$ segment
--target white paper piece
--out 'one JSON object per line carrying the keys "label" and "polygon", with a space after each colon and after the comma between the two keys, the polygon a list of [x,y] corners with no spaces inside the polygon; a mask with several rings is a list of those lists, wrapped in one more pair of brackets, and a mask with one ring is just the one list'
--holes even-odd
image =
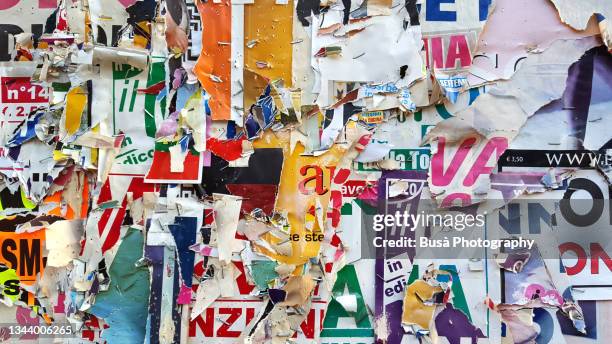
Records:
{"label": "white paper piece", "polygon": [[192,131],[194,142],[194,149],[202,153],[206,148],[206,121],[204,105],[204,101],[201,96],[189,99],[184,109],[181,110],[180,114]]}
{"label": "white paper piece", "polygon": [[237,243],[235,236],[237,229],[242,201],[240,197],[230,195],[218,194],[213,194],[213,206],[215,219],[214,226],[214,231],[217,236],[217,247],[219,251],[219,260],[227,264],[231,263],[232,254],[239,243]]}
{"label": "white paper piece", "polygon": [[105,47],[97,46],[94,48],[93,61],[95,63],[104,63],[109,64],[113,62],[120,64],[128,64],[140,69],[148,69],[149,56],[146,51],[135,49],[116,47]]}
{"label": "white paper piece", "polygon": [[394,146],[386,143],[370,142],[354,161],[359,162],[373,162],[381,160],[389,154],[389,152]]}
{"label": "white paper piece", "polygon": [[193,307],[191,314],[191,320],[193,320],[203,312],[207,308],[219,297],[221,296],[221,292],[218,283],[215,279],[207,279],[202,282],[198,287],[196,294],[196,300]]}
{"label": "white paper piece", "polygon": [[292,53],[292,85],[296,88],[301,89],[301,104],[314,104],[317,96],[312,92],[315,81],[315,74],[311,66],[311,58],[310,54],[311,50],[311,40],[310,36],[311,32],[311,27],[303,27],[297,15],[293,15],[293,30]]}
{"label": "white paper piece", "polygon": [[153,214],[147,235],[147,245],[152,246],[164,246],[175,247],[176,245],[174,237],[170,231],[168,225],[174,223],[174,217],[178,216],[178,212],[174,211],[170,211],[169,213],[157,213]]}
{"label": "white paper piece", "polygon": [[128,15],[123,4],[114,0],[88,0],[89,12],[92,27],[97,28],[99,27],[101,31],[96,30],[92,30],[96,42],[101,41],[100,34],[104,34],[107,41],[103,43],[110,46],[112,42],[113,26],[124,26],[127,20]]}
{"label": "white paper piece", "polygon": [[72,260],[74,258],[78,257],[80,250],[80,244],[83,228],[83,224],[81,220],[68,220],[64,221],[57,221],[52,224],[46,229],[45,238],[45,244],[48,251],[47,261],[47,265],[53,267],[62,267],[68,265]]}
{"label": "white paper piece", "polygon": [[184,162],[188,152],[187,150],[183,151],[180,144],[175,144],[177,145],[170,146],[169,149],[171,159],[170,163],[171,163],[170,169],[172,173],[180,173],[184,172]]}
{"label": "white paper piece", "polygon": [[[336,37],[332,34],[322,35],[313,35],[312,40],[312,56],[324,47],[339,46],[342,50],[340,56],[332,56],[316,58],[311,57],[316,67],[327,80],[347,80],[369,82],[384,82],[400,80],[400,66],[409,66],[404,79],[409,84],[416,80],[424,77],[420,52],[422,45],[420,33],[416,28],[411,27],[406,30],[403,29],[404,18],[407,14],[404,8],[388,16],[380,16],[368,18],[365,29],[349,37]],[[312,27],[317,28],[319,23],[316,16],[312,16],[313,20]],[[346,31],[351,30],[349,25]]]}

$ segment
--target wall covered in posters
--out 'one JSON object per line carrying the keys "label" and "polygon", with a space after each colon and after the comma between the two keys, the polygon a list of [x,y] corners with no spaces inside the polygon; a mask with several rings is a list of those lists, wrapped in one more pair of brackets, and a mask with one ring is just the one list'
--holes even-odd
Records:
{"label": "wall covered in posters", "polygon": [[612,2],[593,0],[133,0],[3,0],[0,4],[0,343],[250,343],[397,344],[420,343],[605,343],[611,334],[608,320],[612,314],[612,74]]}

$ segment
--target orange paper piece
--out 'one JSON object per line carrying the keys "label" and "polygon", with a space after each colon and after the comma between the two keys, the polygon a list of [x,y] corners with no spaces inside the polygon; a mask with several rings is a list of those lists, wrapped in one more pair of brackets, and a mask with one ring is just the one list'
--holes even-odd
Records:
{"label": "orange paper piece", "polygon": [[230,120],[231,92],[231,3],[226,0],[216,3],[211,1],[205,2],[201,1],[197,2],[203,26],[202,43],[202,51],[193,70],[206,92],[210,95],[209,106],[213,120]]}

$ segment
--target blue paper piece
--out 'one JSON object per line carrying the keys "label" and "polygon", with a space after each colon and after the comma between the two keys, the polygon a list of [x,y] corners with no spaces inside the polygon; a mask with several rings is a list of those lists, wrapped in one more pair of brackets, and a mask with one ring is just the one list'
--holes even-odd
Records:
{"label": "blue paper piece", "polygon": [[102,332],[102,338],[111,343],[139,344],[143,343],[148,315],[149,293],[150,288],[149,281],[149,269],[144,266],[137,267],[136,263],[142,256],[142,249],[144,242],[143,234],[137,229],[129,228],[121,243],[110,269],[110,285],[107,291],[102,291],[97,295],[95,303],[89,311],[96,316],[104,319],[111,326]]}
{"label": "blue paper piece", "polygon": [[194,267],[195,256],[195,252],[189,249],[190,246],[196,243],[197,225],[197,217],[175,217],[175,223],[168,226],[174,238],[177,248],[181,275],[186,286],[191,287],[192,285],[192,279]]}

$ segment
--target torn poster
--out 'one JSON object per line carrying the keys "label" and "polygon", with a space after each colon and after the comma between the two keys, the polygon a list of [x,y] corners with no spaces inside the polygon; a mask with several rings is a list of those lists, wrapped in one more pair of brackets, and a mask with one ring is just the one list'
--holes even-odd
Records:
{"label": "torn poster", "polygon": [[603,343],[611,336],[612,260],[610,201],[612,174],[612,101],[612,4],[601,0],[353,0],[331,1],[291,0],[3,0],[0,9],[0,341],[32,343],[327,343]]}

